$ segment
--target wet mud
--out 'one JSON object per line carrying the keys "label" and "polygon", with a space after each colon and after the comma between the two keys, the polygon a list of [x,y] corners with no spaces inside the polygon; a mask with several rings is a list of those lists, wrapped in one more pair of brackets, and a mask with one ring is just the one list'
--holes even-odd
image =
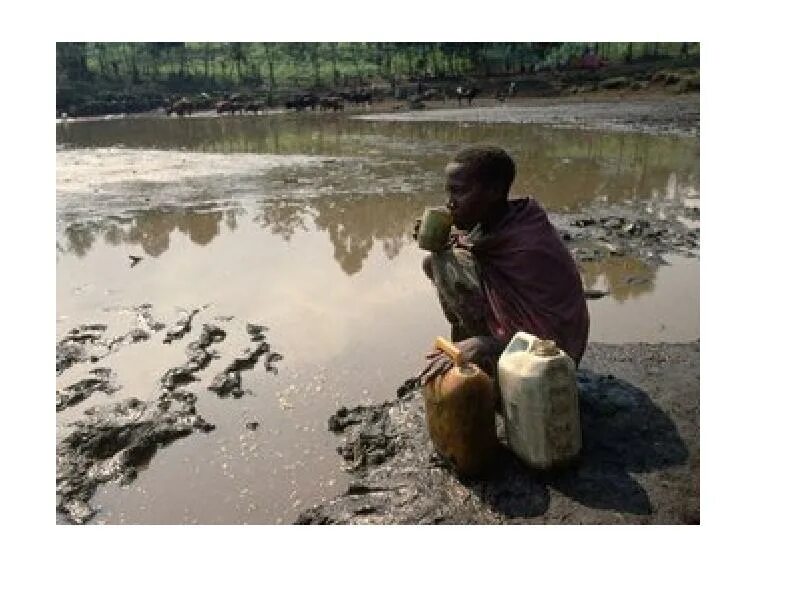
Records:
{"label": "wet mud", "polygon": [[113,480],[124,486],[135,479],[139,470],[145,467],[158,448],[195,431],[208,431],[214,428],[195,412],[196,397],[192,394],[176,391],[164,393],[158,401],[145,402],[135,398],[98,409],[88,409],[86,418],[73,422],[71,432],[56,445],[56,509],[71,523],[81,524],[92,518],[98,510],[89,503],[98,485]]}
{"label": "wet mud", "polygon": [[68,407],[79,403],[87,398],[92,394],[96,392],[103,392],[109,395],[119,391],[120,387],[113,383],[114,374],[112,370],[107,368],[97,368],[90,371],[90,376],[68,386],[65,389],[56,391],[56,410],[61,411]]}
{"label": "wet mud", "polygon": [[262,331],[267,328],[260,326],[253,326],[248,324],[247,329],[251,336],[251,340],[258,343],[253,347],[248,347],[242,350],[241,354],[235,358],[223,371],[216,375],[208,389],[215,392],[221,397],[231,395],[235,397],[240,397],[247,391],[242,389],[240,371],[253,369],[260,357],[267,354],[264,366],[268,372],[276,372],[273,363],[283,357],[277,353],[270,353],[270,344],[265,341],[261,341],[264,337]]}
{"label": "wet mud", "polygon": [[98,362],[125,345],[149,340],[151,336],[150,331],[158,332],[165,327],[163,323],[154,320],[150,312],[152,306],[148,304],[132,307],[132,311],[147,329],[136,327],[121,335],[109,337],[104,335],[109,326],[101,323],[83,324],[70,330],[67,335],[61,338],[56,345],[56,374],[60,375],[75,364],[88,361],[93,363]]}
{"label": "wet mud", "polygon": [[[57,442],[56,457],[57,512],[68,522],[79,524],[89,521],[98,511],[90,502],[98,486],[114,480],[121,486],[128,486],[147,465],[158,449],[196,431],[207,433],[216,428],[196,410],[197,394],[180,388],[200,380],[200,372],[220,356],[211,346],[224,340],[227,334],[223,328],[215,324],[203,323],[198,338],[187,344],[185,351],[187,360],[182,364],[168,368],[156,383],[156,393],[145,401],[134,397],[110,404],[90,407],[83,411],[83,417],[69,423],[67,433]],[[86,345],[109,352],[125,341],[149,340],[151,336],[140,337],[138,328],[108,341],[101,336],[109,327],[104,324],[94,323],[73,328],[57,345],[57,357],[60,349],[78,347],[81,361],[87,355],[94,356]],[[89,375],[56,392],[56,410],[60,411],[84,401],[97,391],[112,395],[122,388],[115,383],[115,373],[109,368],[101,367],[90,370]],[[274,363],[282,356],[270,350],[270,344],[264,340],[267,327],[247,324],[246,329],[252,340],[259,341],[255,349],[247,349],[230,363],[223,372],[227,376],[233,376],[241,384],[240,371],[253,368],[261,357],[266,354],[264,365],[267,370],[275,370]],[[186,311],[173,327],[166,329],[161,342],[172,343],[191,332],[193,318],[206,307]],[[143,321],[151,321],[150,305],[143,305],[132,309]],[[259,423],[249,422],[247,428],[254,431]],[[152,323],[157,331],[164,329],[164,325]],[[61,361],[62,370],[74,365]]]}
{"label": "wet mud", "polygon": [[208,389],[223,397],[230,395],[237,398],[247,393],[253,393],[248,390],[243,390],[241,386],[241,371],[253,369],[261,356],[266,355],[264,367],[267,372],[277,374],[275,363],[283,358],[281,354],[270,351],[270,344],[265,341],[265,333],[268,329],[266,326],[246,323],[246,331],[255,346],[244,348],[238,356],[221,372],[216,375]]}
{"label": "wet mud", "polygon": [[[538,472],[528,468],[504,446],[490,476],[481,480],[459,478],[434,450],[427,433],[420,390],[406,386],[398,391],[399,399],[381,404],[340,409],[330,418],[329,429],[343,439],[337,450],[355,477],[345,492],[334,499],[305,510],[295,522],[299,524],[424,524],[581,523],[699,523],[699,342],[688,344],[591,344],[578,375],[583,443],[580,459],[575,465],[553,472]],[[503,441],[502,421],[498,416],[498,436]]]}
{"label": "wet mud", "polygon": [[[174,391],[177,387],[199,380],[195,373],[207,367],[211,360],[219,357],[214,351],[208,349],[211,344],[225,339],[226,333],[223,329],[215,325],[204,324],[200,337],[195,341],[190,343],[186,348],[187,362],[182,365],[170,368],[162,377],[160,381],[162,389],[168,392]],[[165,344],[170,332],[168,331],[164,341]],[[182,331],[186,325],[180,325]],[[200,311],[192,311],[193,315]]]}
{"label": "wet mud", "polygon": [[178,319],[177,323],[166,331],[163,341],[166,344],[171,342],[177,339],[181,339],[191,328],[191,323],[194,316],[198,313],[200,309],[193,309],[192,311]]}
{"label": "wet mud", "polygon": [[500,106],[490,100],[483,100],[471,108],[439,108],[432,105],[430,109],[401,112],[358,115],[352,118],[371,121],[455,122],[536,124],[562,128],[575,128],[622,132],[638,131],[654,134],[683,135],[692,136],[699,135],[700,120],[699,99],[697,93],[684,97],[655,97],[632,99],[617,96],[612,98],[546,99],[526,99]]}
{"label": "wet mud", "polygon": [[[596,213],[592,216],[581,216],[577,218],[561,218],[563,225],[560,229],[562,238],[580,267],[587,263],[600,263],[613,257],[634,258],[654,272],[660,266],[669,264],[668,257],[677,255],[693,258],[699,257],[700,237],[700,227],[687,225],[677,218],[681,215],[665,214],[662,208],[662,215],[657,219],[642,217],[642,211],[631,211],[625,216],[616,211],[612,214]],[[626,279],[626,284],[641,284],[652,280],[652,276],[643,277],[632,275]],[[587,298],[592,299],[604,296],[609,291],[587,289]]]}

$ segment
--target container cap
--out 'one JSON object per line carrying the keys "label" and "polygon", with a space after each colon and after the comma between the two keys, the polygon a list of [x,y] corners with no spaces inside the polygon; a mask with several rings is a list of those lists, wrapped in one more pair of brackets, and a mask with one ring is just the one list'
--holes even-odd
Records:
{"label": "container cap", "polygon": [[556,356],[560,352],[554,340],[537,340],[533,345],[533,353],[538,356]]}

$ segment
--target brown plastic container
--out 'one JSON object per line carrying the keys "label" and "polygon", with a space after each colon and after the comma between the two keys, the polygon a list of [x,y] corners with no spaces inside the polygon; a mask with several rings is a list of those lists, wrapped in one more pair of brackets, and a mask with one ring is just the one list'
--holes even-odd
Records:
{"label": "brown plastic container", "polygon": [[423,392],[427,425],[430,437],[436,450],[450,460],[458,473],[467,476],[477,476],[485,472],[495,459],[498,448],[495,421],[495,410],[496,396],[493,380],[474,363],[465,364],[458,348],[444,338],[438,337],[435,346],[450,356],[455,365],[444,374],[434,378],[425,385]]}

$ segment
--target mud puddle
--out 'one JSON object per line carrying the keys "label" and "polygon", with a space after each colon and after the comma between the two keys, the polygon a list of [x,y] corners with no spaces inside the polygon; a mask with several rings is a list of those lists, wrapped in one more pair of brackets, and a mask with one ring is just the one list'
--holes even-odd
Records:
{"label": "mud puddle", "polygon": [[[88,335],[85,361],[65,346],[61,359],[72,364],[57,375],[57,390],[71,394],[57,414],[58,440],[65,439],[80,421],[117,419],[120,432],[141,413],[156,432],[163,429],[162,417],[181,423],[196,415],[215,427],[207,431],[192,424],[188,434],[155,438],[122,435],[147,451],[131,452],[111,444],[105,452],[122,453],[117,471],[106,465],[87,503],[97,511],[88,523],[291,523],[302,509],[339,494],[351,482],[325,424],[336,407],[382,403],[418,367],[434,336],[448,332],[433,291],[419,270],[423,254],[410,239],[413,222],[426,206],[443,202],[441,170],[449,155],[463,145],[489,141],[505,146],[517,160],[519,176],[511,195],[535,195],[551,213],[576,254],[587,286],[600,294],[590,302],[593,341],[687,341],[699,338],[699,234],[699,147],[695,138],[548,129],[529,124],[370,122],[308,114],[250,119],[126,119],[58,125],[57,165],[57,340]],[[174,401],[162,416],[158,406],[162,378],[169,369],[187,364],[187,348],[212,324],[227,333],[208,347],[218,355],[175,390],[196,396],[194,402]],[[246,324],[266,325],[265,341],[284,358],[267,370],[263,353],[225,396],[207,388],[252,342]],[[189,331],[165,345],[166,333],[194,310]],[[619,218],[620,222],[575,225],[576,220]],[[144,405],[124,404],[133,397]]]}

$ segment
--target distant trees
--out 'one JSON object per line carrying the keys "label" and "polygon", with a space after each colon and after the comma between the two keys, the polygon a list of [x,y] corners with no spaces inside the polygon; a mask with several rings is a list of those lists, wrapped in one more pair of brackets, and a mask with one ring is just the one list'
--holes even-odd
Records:
{"label": "distant trees", "polygon": [[64,78],[81,80],[86,79],[91,79],[92,74],[88,68],[87,53],[87,43],[79,42],[75,43],[74,42],[56,44],[56,59],[57,73]]}
{"label": "distant trees", "polygon": [[56,44],[56,60],[59,85],[71,82],[116,82],[120,85],[164,81],[201,86],[217,83],[220,87],[241,84],[330,86],[354,85],[376,76],[388,81],[428,76],[453,78],[525,72],[537,64],[562,65],[588,48],[610,61],[631,62],[639,58],[670,57],[685,59],[699,54],[699,44],[686,42],[670,43],[635,42],[608,43],[592,42],[371,42],[346,43],[342,42],[266,43],[233,42],[227,43],[148,42],[144,43],[121,42],[103,43],[65,42]]}
{"label": "distant trees", "polygon": [[242,64],[247,62],[247,58],[243,46],[245,45],[240,42],[233,42],[228,45],[228,48],[230,59],[234,62],[237,74],[237,79],[242,80]]}

